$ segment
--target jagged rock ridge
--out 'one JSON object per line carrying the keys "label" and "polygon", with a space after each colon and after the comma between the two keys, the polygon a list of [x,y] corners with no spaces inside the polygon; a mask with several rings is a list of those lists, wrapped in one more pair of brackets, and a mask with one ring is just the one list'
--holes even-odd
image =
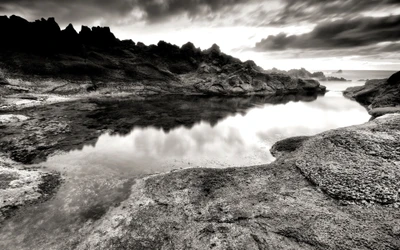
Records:
{"label": "jagged rock ridge", "polygon": [[[214,44],[211,48],[202,51],[189,42],[181,47],[161,41],[156,45],[147,46],[140,42],[136,43],[130,40],[121,41],[115,38],[108,27],[96,27],[90,28],[83,25],[79,33],[70,24],[62,31],[53,18],[43,19],[33,22],[29,22],[18,16],[9,17],[0,17],[0,29],[4,36],[0,43],[0,70],[6,91],[0,91],[0,93],[6,94],[12,91],[67,94],[85,93],[95,91],[102,93],[127,92],[140,95],[157,94],[205,94],[230,95],[267,94],[308,93],[325,92],[325,88],[315,80],[299,79],[280,73],[267,73],[251,61],[243,62],[236,58],[222,53],[219,47]],[[13,82],[18,82],[17,88]],[[14,85],[11,89],[9,85]]]}

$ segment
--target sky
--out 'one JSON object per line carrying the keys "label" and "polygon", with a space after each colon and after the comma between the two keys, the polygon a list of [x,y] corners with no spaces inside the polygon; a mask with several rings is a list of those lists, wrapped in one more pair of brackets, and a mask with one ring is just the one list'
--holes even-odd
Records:
{"label": "sky", "polygon": [[189,41],[202,49],[207,49],[214,43],[218,44],[223,52],[245,60],[252,60],[265,69],[276,68],[285,70],[304,67],[309,70],[400,70],[400,0],[191,0],[88,0],[84,1],[74,0],[0,0],[0,15],[18,14],[30,21],[40,18],[55,17],[62,28],[72,23],[79,32],[81,25],[94,26],[109,26],[114,34],[120,39],[129,39],[147,44],[157,44],[160,39],[180,46]]}

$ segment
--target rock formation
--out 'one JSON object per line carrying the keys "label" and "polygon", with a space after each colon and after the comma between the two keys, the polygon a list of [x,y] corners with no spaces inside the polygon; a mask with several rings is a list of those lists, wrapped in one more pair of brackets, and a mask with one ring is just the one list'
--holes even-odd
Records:
{"label": "rock formation", "polygon": [[376,80],[367,80],[364,86],[353,87],[349,88],[344,92],[345,96],[353,99],[365,106],[368,110],[371,115],[375,117],[380,116],[387,113],[395,113],[400,112],[400,72],[397,72],[387,79]]}
{"label": "rock formation", "polygon": [[[64,94],[81,94],[95,91],[100,94],[125,92],[138,95],[173,94],[249,95],[256,94],[321,93],[325,92],[325,88],[316,81],[295,79],[285,74],[277,73],[266,73],[252,61],[244,62],[222,53],[218,45],[214,44],[211,48],[203,51],[195,47],[191,42],[180,47],[161,41],[156,45],[147,46],[139,42],[117,40],[108,27],[82,27],[79,34],[70,23],[65,29],[61,30],[53,18],[30,22],[16,16],[0,17],[0,28],[3,34],[3,38],[0,42],[0,51],[5,52],[0,54],[0,68],[4,74],[4,79],[10,82],[18,82],[18,87],[26,88],[28,92]],[[0,93],[14,90],[15,85],[6,87]],[[36,39],[32,44],[32,37]]]}

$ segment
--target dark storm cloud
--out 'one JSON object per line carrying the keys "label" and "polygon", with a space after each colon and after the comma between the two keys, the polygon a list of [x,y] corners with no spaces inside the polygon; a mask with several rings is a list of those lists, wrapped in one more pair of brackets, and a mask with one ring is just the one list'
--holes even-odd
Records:
{"label": "dark storm cloud", "polygon": [[36,18],[50,16],[54,16],[63,22],[70,22],[104,18],[113,19],[111,18],[119,19],[123,18],[135,10],[143,13],[143,19],[152,22],[159,22],[175,15],[185,14],[191,17],[198,17],[207,14],[212,14],[222,10],[227,10],[239,4],[251,2],[251,0],[112,0],[84,0],[86,1],[71,0],[0,0],[0,11],[5,12],[21,12]]}
{"label": "dark storm cloud", "polygon": [[397,55],[400,50],[400,43],[392,43],[394,44],[389,44],[377,46],[373,45],[356,48],[347,48],[333,49],[328,51],[319,49],[311,50],[292,49],[283,51],[269,51],[266,55],[270,58],[290,59],[294,59],[326,58],[339,57],[339,58],[351,56],[351,57],[364,58],[368,58],[383,59],[381,58],[397,60],[399,59],[398,55]]}
{"label": "dark storm cloud", "polygon": [[0,0],[0,8],[3,13],[0,14],[19,14],[28,19],[37,19],[37,18],[53,16],[59,21],[69,23],[69,22],[93,20],[101,18],[116,17],[127,15],[132,9],[132,5],[130,1],[120,0],[109,1],[107,0],[88,0],[84,1],[74,0]]}
{"label": "dark storm cloud", "polygon": [[351,48],[376,44],[380,42],[391,42],[400,40],[400,15],[396,16],[391,16],[375,18],[371,17],[360,17],[348,20],[345,19],[332,22],[327,22],[319,24],[311,32],[300,35],[289,35],[282,33],[275,36],[271,35],[257,43],[254,50],[261,51],[293,49],[326,49]]}
{"label": "dark storm cloud", "polygon": [[330,20],[333,18],[350,18],[355,17],[366,11],[389,10],[393,7],[400,4],[400,0],[304,0],[300,1],[296,0],[284,0],[284,6],[277,16],[273,18],[273,20],[268,24],[279,25],[285,25],[303,21],[312,22],[318,22],[324,20]]}
{"label": "dark storm cloud", "polygon": [[219,11],[223,9],[228,9],[236,5],[244,3],[252,2],[248,0],[169,0],[159,1],[137,0],[135,4],[147,14],[147,18],[151,21],[156,21],[164,19],[168,17],[185,13],[192,17],[194,17],[205,14],[210,13],[214,13]]}

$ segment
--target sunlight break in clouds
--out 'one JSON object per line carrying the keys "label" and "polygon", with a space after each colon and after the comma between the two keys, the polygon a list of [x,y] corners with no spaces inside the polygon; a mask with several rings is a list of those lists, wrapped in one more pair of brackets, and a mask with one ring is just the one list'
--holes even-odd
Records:
{"label": "sunlight break in clouds", "polygon": [[[16,14],[32,20],[44,17],[54,16],[61,26],[65,27],[71,22],[78,30],[81,25],[109,26],[119,39],[129,39],[147,44],[156,44],[161,40],[180,45],[190,41],[202,49],[206,49],[216,42],[221,47],[222,51],[244,60],[253,60],[265,68],[277,67],[283,69],[306,67],[311,70],[342,69],[364,69],[395,70],[399,68],[400,58],[391,56],[398,51],[398,47],[388,46],[382,49],[378,44],[384,42],[399,42],[400,4],[397,0],[370,0],[366,1],[350,0],[317,1],[313,0],[298,1],[292,0],[121,0],[112,1],[100,0],[81,1],[77,0],[64,1],[48,0],[21,0],[17,1],[3,0],[0,4],[0,14],[7,15]],[[371,57],[380,59],[366,64]],[[248,52],[253,47],[257,53]]]}

